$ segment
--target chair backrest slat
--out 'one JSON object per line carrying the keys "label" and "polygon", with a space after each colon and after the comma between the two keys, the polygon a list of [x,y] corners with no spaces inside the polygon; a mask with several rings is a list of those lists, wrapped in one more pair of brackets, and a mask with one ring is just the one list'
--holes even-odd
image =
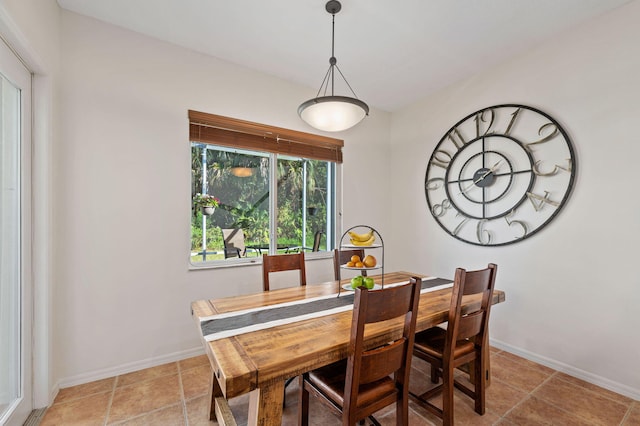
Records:
{"label": "chair backrest slat", "polygon": [[263,254],[263,291],[269,291],[270,289],[269,273],[273,272],[277,272],[295,270],[299,270],[299,285],[302,286],[306,285],[306,276],[304,252],[298,252],[300,253],[290,254],[273,255]]}
{"label": "chair backrest slat", "polygon": [[360,384],[367,384],[389,375],[394,372],[400,369],[405,359],[405,347],[406,339],[402,338],[386,346],[367,351],[362,354],[362,359],[360,379]]}
{"label": "chair backrest slat", "polygon": [[473,313],[461,317],[459,322],[458,329],[457,340],[470,338],[479,334],[482,330],[483,322],[486,314],[482,311],[477,311]]}
{"label": "chair backrest slat", "polygon": [[365,318],[364,320],[366,324],[384,321],[398,317],[407,313],[408,311],[407,301],[405,292],[390,292],[383,297],[368,298],[368,308],[365,313]]}

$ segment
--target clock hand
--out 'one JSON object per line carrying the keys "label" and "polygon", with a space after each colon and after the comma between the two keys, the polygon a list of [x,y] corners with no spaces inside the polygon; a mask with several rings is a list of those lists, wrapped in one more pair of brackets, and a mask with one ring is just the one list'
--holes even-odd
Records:
{"label": "clock hand", "polygon": [[483,180],[490,174],[494,172],[499,166],[503,159],[501,159],[497,162],[489,169],[482,175],[468,186],[460,191],[458,195],[464,194],[465,193],[472,188],[479,182]]}
{"label": "clock hand", "polygon": [[489,170],[489,172],[484,175],[483,178],[486,177],[487,174],[494,172],[503,161],[503,159],[501,159],[493,165]]}

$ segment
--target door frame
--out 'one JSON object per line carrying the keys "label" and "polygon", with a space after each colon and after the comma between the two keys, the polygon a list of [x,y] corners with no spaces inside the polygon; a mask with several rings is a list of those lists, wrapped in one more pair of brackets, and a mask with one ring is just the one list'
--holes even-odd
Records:
{"label": "door frame", "polygon": [[[31,72],[31,197],[38,200],[38,215],[31,216],[32,247],[38,247],[37,256],[32,256],[32,299],[33,303],[32,328],[32,382],[33,408],[44,408],[51,404],[58,390],[53,377],[52,332],[51,328],[52,314],[51,284],[53,279],[51,266],[52,246],[52,184],[53,178],[51,170],[54,136],[53,104],[54,94],[54,73],[55,63],[45,64],[2,4],[0,4],[0,35]],[[57,52],[51,57],[60,57]]]}

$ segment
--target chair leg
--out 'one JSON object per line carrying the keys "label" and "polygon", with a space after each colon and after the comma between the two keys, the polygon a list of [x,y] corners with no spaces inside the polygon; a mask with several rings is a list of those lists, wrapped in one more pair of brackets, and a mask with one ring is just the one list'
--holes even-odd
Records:
{"label": "chair leg", "polygon": [[484,360],[481,354],[478,354],[474,362],[475,379],[474,388],[475,398],[474,396],[475,404],[475,409],[476,413],[483,415],[485,412],[485,393],[486,385],[487,381],[484,366]]}
{"label": "chair leg", "polygon": [[454,379],[453,371],[447,367],[442,370],[443,385],[442,396],[443,405],[442,412],[443,422],[443,426],[454,426]]}
{"label": "chair leg", "polygon": [[308,426],[309,422],[308,420],[309,410],[309,392],[305,388],[304,382],[306,375],[300,375],[299,378],[299,387],[298,410],[298,425],[303,426]]}
{"label": "chair leg", "polygon": [[408,416],[409,412],[408,407],[408,393],[405,397],[399,397],[396,403],[396,426],[408,426]]}
{"label": "chair leg", "polygon": [[432,383],[438,383],[439,375],[439,368],[434,364],[430,364],[431,368],[431,379]]}

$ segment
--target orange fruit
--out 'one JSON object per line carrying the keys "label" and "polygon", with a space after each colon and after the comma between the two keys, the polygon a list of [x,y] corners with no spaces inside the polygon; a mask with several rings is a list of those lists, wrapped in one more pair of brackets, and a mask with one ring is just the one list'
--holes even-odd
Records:
{"label": "orange fruit", "polygon": [[353,267],[355,266],[355,262],[350,261],[346,263],[346,266],[349,267]]}
{"label": "orange fruit", "polygon": [[360,268],[364,267],[364,264],[361,262],[359,261],[355,263],[355,267]]}
{"label": "orange fruit", "polygon": [[357,255],[353,255],[350,260],[355,263],[361,261],[360,257]]}
{"label": "orange fruit", "polygon": [[377,263],[377,261],[375,257],[371,255],[368,255],[364,258],[363,263],[364,265],[369,268],[375,267]]}

